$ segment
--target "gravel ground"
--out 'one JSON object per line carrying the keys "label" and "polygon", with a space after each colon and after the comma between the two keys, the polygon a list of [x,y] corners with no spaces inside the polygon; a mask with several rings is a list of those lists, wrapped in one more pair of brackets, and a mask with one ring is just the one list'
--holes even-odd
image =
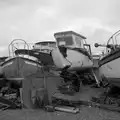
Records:
{"label": "gravel ground", "polygon": [[108,111],[97,108],[90,107],[86,107],[82,106],[80,109],[80,113],[74,114],[62,112],[57,111],[55,112],[48,112],[41,110],[9,110],[1,111],[0,114],[0,120],[120,120],[120,113]]}

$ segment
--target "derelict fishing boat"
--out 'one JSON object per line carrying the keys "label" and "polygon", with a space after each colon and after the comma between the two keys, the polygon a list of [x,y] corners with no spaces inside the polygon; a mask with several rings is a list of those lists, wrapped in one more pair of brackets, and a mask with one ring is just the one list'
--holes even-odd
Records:
{"label": "derelict fishing boat", "polygon": [[92,68],[93,64],[93,62],[91,56],[91,49],[89,44],[88,43],[87,45],[85,39],[87,38],[79,34],[72,31],[66,31],[64,32],[59,32],[54,34],[54,36],[56,40],[58,47],[53,50],[51,51],[53,52],[51,52],[54,63],[58,69],[62,69],[66,67],[68,67],[68,70],[73,70],[75,71],[80,70],[78,71],[82,70],[85,70],[91,68]]}
{"label": "derelict fishing boat", "polygon": [[34,44],[33,49],[34,50],[41,52],[50,54],[51,50],[53,50],[56,46],[56,41],[52,41],[48,40],[50,41],[44,41],[38,42]]}
{"label": "derelict fishing boat", "polygon": [[107,78],[108,82],[109,82],[115,85],[120,87],[120,65],[119,67],[120,63],[120,30],[118,31],[110,37],[109,41],[108,39],[107,45],[103,45],[96,43],[95,46],[96,47],[100,46],[105,47],[106,47],[106,51],[104,55],[103,54],[99,62],[99,66],[100,74],[102,78]]}
{"label": "derelict fishing boat", "polygon": [[53,60],[51,54],[50,54],[53,49],[56,48],[56,41],[47,40],[49,41],[44,41],[38,42],[33,45],[33,47],[32,51],[36,52],[34,51],[36,51],[37,56],[36,57],[40,60],[43,65],[50,66],[52,65],[53,67],[54,62],[53,64]]}
{"label": "derelict fishing boat", "polygon": [[[9,80],[21,80],[25,78],[26,77],[34,75],[40,72],[41,70],[41,64],[36,57],[37,56],[32,56],[34,55],[29,53],[31,53],[29,49],[29,46],[24,40],[20,39],[17,39],[13,40],[10,44],[8,48],[9,48],[9,57],[1,64],[3,73],[4,73],[5,77]],[[21,48],[22,46],[22,50]]]}

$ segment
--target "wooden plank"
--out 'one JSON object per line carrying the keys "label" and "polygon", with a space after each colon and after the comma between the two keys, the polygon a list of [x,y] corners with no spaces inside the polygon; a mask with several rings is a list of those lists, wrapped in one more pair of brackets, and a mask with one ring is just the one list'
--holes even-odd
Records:
{"label": "wooden plank", "polygon": [[78,113],[80,111],[79,108],[72,107],[66,106],[57,106],[56,105],[55,110],[60,111],[72,113]]}
{"label": "wooden plank", "polygon": [[3,103],[0,103],[0,111],[2,111],[10,107],[10,106]]}

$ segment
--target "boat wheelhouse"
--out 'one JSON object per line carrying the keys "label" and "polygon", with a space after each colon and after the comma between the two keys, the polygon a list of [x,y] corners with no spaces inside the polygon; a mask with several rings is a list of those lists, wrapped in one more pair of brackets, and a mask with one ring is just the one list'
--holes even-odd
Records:
{"label": "boat wheelhouse", "polygon": [[53,60],[56,66],[61,69],[67,66],[70,66],[70,69],[73,70],[78,70],[82,69],[91,68],[93,64],[91,56],[91,50],[90,45],[86,43],[85,39],[87,38],[73,31],[65,31],[63,32],[59,32],[54,34],[54,36],[56,40],[58,48],[57,50],[57,48],[52,51],[52,54]]}
{"label": "boat wheelhouse", "polygon": [[38,42],[34,44],[33,49],[34,50],[41,52],[48,53],[50,53],[52,49],[54,49],[56,46],[56,42],[54,41],[41,41],[43,42]]}

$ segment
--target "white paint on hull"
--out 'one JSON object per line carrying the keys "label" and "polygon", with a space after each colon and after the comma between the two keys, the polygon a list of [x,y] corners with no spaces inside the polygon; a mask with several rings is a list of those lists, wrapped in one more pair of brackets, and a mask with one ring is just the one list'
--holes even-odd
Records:
{"label": "white paint on hull", "polygon": [[37,66],[42,67],[36,63],[31,62],[29,61],[25,61],[25,63],[30,65]]}
{"label": "white paint on hull", "polygon": [[91,68],[93,66],[93,62],[90,60],[88,56],[84,55],[84,54],[74,50],[68,49],[67,50],[67,56],[66,58],[64,57],[63,56],[60,52],[58,48],[54,49],[52,52],[52,56],[54,63],[55,64],[57,68],[63,68],[68,65],[71,65],[70,69],[74,70],[78,69]]}
{"label": "white paint on hull", "polygon": [[105,76],[107,78],[120,78],[120,58],[116,58],[118,59],[112,60],[112,61],[105,64],[100,67],[100,74]]}
{"label": "white paint on hull", "polygon": [[71,65],[71,64],[68,60],[64,58],[62,54],[60,52],[58,48],[57,48],[53,50],[51,54],[52,54],[52,56],[54,63],[56,66],[56,67],[61,68],[63,68],[67,65]]}

